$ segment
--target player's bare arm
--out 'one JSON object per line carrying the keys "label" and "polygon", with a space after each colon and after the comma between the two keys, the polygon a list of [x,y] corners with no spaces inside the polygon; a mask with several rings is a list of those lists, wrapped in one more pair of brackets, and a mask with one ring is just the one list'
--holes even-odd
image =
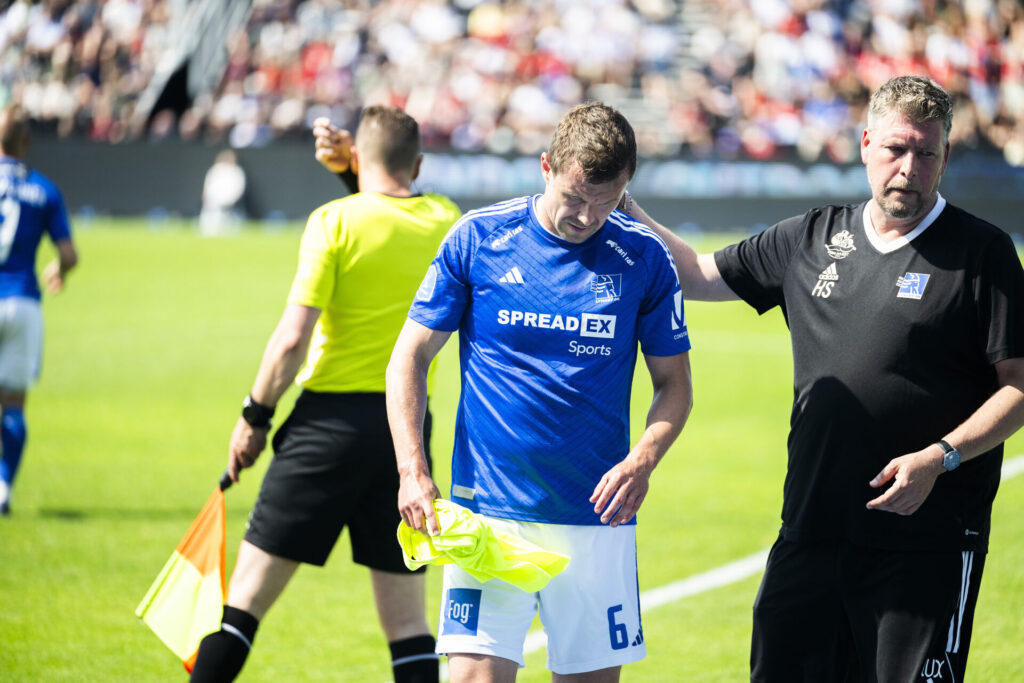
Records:
{"label": "player's bare arm", "polygon": [[[250,395],[254,401],[262,406],[273,408],[296,377],[307,352],[312,333],[320,314],[320,309],[312,307],[288,303],[267,345]],[[228,472],[232,480],[237,482],[240,470],[251,466],[265,447],[269,428],[252,427],[244,418],[238,417],[229,445]]]}
{"label": "player's bare arm", "polygon": [[629,522],[640,508],[649,490],[650,476],[684,426],[692,407],[692,381],[688,352],[679,355],[661,357],[644,355],[654,386],[653,400],[648,415],[646,429],[624,460],[616,465],[602,477],[589,501],[595,503],[594,512],[601,515],[601,522],[614,527]]}
{"label": "player's bare arm", "polygon": [[78,263],[79,257],[71,239],[61,239],[56,242],[57,256],[43,269],[42,278],[50,292],[55,293],[62,291],[65,283],[65,277]]}
{"label": "player's bare arm", "polygon": [[739,298],[726,283],[720,273],[713,254],[699,254],[683,239],[652,218],[629,194],[619,208],[626,211],[630,216],[654,230],[669,248],[676,265],[677,272],[684,295],[689,300],[712,301],[724,301],[735,300]]}
{"label": "player's bare arm", "polygon": [[402,518],[409,526],[436,535],[440,532],[432,502],[441,495],[431,477],[425,454],[425,447],[422,436],[427,403],[427,373],[431,362],[452,333],[432,330],[408,318],[397,340],[386,373],[386,398],[388,415],[400,478],[398,505]]}
{"label": "player's bare arm", "polygon": [[[988,451],[1011,436],[1024,425],[1024,358],[1006,359],[995,365],[1000,387],[976,412],[942,439],[959,451],[964,462]],[[922,450],[893,459],[869,484],[877,489],[892,480],[892,485],[881,495],[867,503],[867,508],[907,515],[915,513],[928,497],[937,478],[946,471],[943,465],[944,449],[937,444],[932,444]]]}

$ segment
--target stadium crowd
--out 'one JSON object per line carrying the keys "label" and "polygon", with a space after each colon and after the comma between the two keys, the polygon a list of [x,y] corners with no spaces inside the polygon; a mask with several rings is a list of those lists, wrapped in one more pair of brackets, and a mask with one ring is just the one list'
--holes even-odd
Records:
{"label": "stadium crowd", "polygon": [[643,154],[765,159],[795,150],[804,159],[854,160],[868,93],[896,73],[929,74],[957,98],[953,143],[1002,149],[1009,163],[1024,165],[1024,6],[1016,0],[542,0],[254,0],[246,24],[227,40],[227,63],[215,91],[198,95],[186,110],[138,117],[136,106],[172,36],[173,0],[14,0],[0,14],[0,104],[14,99],[57,134],[113,142],[149,136],[229,142],[236,147],[266,144],[277,137],[307,135],[314,117],[326,115],[344,126],[353,124],[363,104],[399,104],[421,122],[426,148],[535,154],[544,148],[559,117],[569,106],[591,98],[614,103],[635,121]]}

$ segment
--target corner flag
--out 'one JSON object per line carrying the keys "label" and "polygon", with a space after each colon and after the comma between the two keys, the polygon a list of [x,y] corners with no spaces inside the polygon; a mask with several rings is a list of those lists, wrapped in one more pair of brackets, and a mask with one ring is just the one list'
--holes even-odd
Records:
{"label": "corner flag", "polygon": [[225,505],[224,490],[232,484],[226,473],[221,479],[219,488],[214,491],[137,608],[135,613],[183,662],[185,669],[191,672],[200,642],[209,633],[219,630],[225,596]]}

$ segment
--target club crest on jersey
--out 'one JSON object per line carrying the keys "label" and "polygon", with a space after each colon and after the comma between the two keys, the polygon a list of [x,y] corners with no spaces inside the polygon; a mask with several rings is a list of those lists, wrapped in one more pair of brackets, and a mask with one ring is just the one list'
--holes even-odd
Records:
{"label": "club crest on jersey", "polygon": [[601,303],[613,302],[619,300],[621,293],[621,274],[613,274],[611,275],[596,275],[590,285],[590,290],[595,293],[596,302]]}
{"label": "club crest on jersey", "polygon": [[833,262],[820,273],[818,277],[818,281],[814,286],[811,292],[813,296],[824,298],[829,298],[832,292],[833,287],[839,278],[838,271],[835,263]]}
{"label": "club crest on jersey", "polygon": [[926,274],[907,272],[904,276],[897,278],[897,285],[898,289],[897,298],[904,298],[920,300],[922,297],[930,277],[930,275]]}
{"label": "club crest on jersey", "polygon": [[832,236],[830,240],[831,244],[825,247],[828,254],[831,258],[840,260],[846,258],[852,251],[856,250],[853,241],[853,234],[846,230],[844,230]]}

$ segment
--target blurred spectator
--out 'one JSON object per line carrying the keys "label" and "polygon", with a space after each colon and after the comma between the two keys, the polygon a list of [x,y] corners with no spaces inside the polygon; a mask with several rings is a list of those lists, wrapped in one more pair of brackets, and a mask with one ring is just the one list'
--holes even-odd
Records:
{"label": "blurred spectator", "polygon": [[[1016,0],[455,0],[254,0],[247,22],[227,43],[227,65],[215,91],[199,95],[187,110],[150,118],[160,126],[159,136],[244,146],[268,144],[274,138],[306,136],[314,118],[325,115],[341,125],[355,120],[363,105],[399,104],[419,120],[426,148],[533,154],[545,148],[556,121],[567,108],[588,98],[609,101],[632,118],[644,154],[709,156],[766,159],[794,153],[807,160],[855,161],[868,92],[898,72],[930,75],[958,99],[953,144],[1000,148],[1011,163],[1021,164],[1024,111],[1024,5]],[[147,135],[131,123],[136,99],[152,78],[159,56],[170,47],[172,0],[14,0],[0,15],[0,103],[16,99],[57,133],[115,142]]]}
{"label": "blurred spectator", "polygon": [[232,150],[228,149],[220,152],[205,176],[202,195],[202,206],[199,218],[199,226],[202,234],[208,236],[224,234],[237,229],[245,217],[244,200],[246,185],[245,172],[238,163],[236,155]]}

